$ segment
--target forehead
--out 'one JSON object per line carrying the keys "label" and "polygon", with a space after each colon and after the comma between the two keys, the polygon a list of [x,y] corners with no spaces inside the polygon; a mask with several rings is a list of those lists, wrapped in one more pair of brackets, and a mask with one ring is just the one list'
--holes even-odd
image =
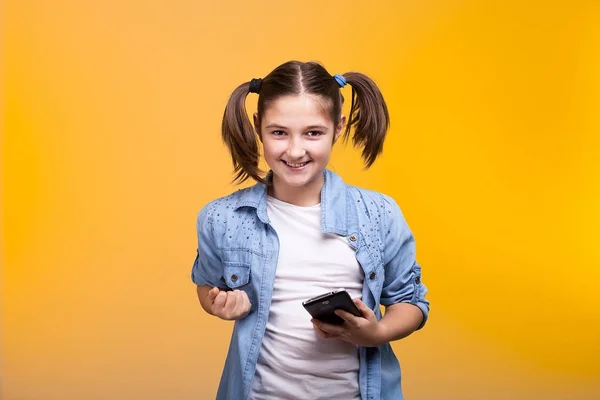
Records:
{"label": "forehead", "polygon": [[284,96],[280,97],[269,103],[265,109],[262,119],[263,125],[275,124],[292,128],[297,127],[315,125],[333,125],[329,112],[329,106],[328,101],[319,96],[307,94],[300,94],[302,95]]}

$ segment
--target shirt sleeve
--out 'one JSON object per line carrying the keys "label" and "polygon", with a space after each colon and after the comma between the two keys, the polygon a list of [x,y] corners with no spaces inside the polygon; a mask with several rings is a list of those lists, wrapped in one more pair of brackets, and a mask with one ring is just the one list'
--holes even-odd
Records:
{"label": "shirt sleeve", "polygon": [[425,297],[427,290],[426,286],[422,283],[421,267],[416,260],[415,240],[397,203],[390,197],[384,196],[384,211],[386,218],[385,230],[386,238],[384,252],[385,279],[383,285],[381,297],[381,304],[387,306],[398,303],[409,303],[418,307],[423,312],[423,321],[417,329],[421,329],[427,321],[430,307],[429,302]]}
{"label": "shirt sleeve", "polygon": [[213,233],[213,223],[209,213],[209,207],[205,207],[199,212],[196,225],[198,244],[196,258],[192,267],[191,278],[196,285],[206,285],[214,287],[224,287],[223,274],[223,263],[218,255]]}

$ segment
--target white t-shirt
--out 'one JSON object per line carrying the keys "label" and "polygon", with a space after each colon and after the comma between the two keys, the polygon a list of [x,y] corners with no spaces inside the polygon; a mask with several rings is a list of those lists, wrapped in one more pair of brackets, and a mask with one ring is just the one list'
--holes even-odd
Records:
{"label": "white t-shirt", "polygon": [[255,400],[284,399],[288,400],[341,399],[360,399],[358,374],[359,370],[358,347],[338,339],[321,339],[315,332],[308,313],[301,303],[310,298],[340,288],[345,288],[353,298],[361,296],[364,274],[355,257],[355,252],[347,242],[345,237],[323,234],[321,230],[321,205],[306,207],[295,206],[270,197],[267,202],[268,215],[279,239],[280,249],[269,315],[249,398]]}

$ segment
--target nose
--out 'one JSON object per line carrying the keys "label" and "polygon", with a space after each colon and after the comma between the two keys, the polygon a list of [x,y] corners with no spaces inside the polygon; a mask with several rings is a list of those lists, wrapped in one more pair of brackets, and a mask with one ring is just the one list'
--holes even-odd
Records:
{"label": "nose", "polygon": [[293,137],[289,141],[289,145],[287,150],[287,154],[292,160],[296,160],[300,159],[305,156],[306,152],[304,142],[301,138]]}

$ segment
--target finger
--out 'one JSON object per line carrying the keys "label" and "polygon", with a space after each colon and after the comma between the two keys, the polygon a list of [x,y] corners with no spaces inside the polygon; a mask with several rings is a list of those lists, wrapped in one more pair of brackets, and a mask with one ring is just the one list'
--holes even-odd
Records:
{"label": "finger", "polygon": [[227,298],[224,306],[225,310],[230,311],[234,311],[237,301],[237,294],[234,292],[227,292]]}
{"label": "finger", "polygon": [[325,339],[326,339],[326,333],[322,331],[317,327],[315,323],[313,323],[313,326],[316,333],[320,338]]}
{"label": "finger", "polygon": [[220,291],[216,297],[213,302],[213,306],[217,309],[221,309],[224,307],[227,297],[227,296],[226,292],[222,291]]}
{"label": "finger", "polygon": [[333,336],[328,333],[322,330],[318,327],[314,321],[311,321],[315,330],[315,331],[320,338],[325,339],[331,338]]}
{"label": "finger", "polygon": [[243,302],[248,302],[249,304],[249,298],[247,293],[243,290],[237,290],[235,291],[239,294],[240,298]]}
{"label": "finger", "polygon": [[329,334],[334,335],[339,335],[344,332],[344,328],[342,327],[331,324],[326,323],[316,320],[313,323],[321,330]]}
{"label": "finger", "polygon": [[242,302],[241,300],[242,310],[245,314],[246,313],[250,311],[252,305],[251,304],[248,295],[245,291],[241,291],[240,295]]}
{"label": "finger", "polygon": [[343,319],[347,323],[348,323],[353,326],[356,326],[358,323],[357,317],[352,314],[340,309],[334,311],[336,315],[337,315]]}
{"label": "finger", "polygon": [[241,316],[245,314],[249,311],[248,305],[249,301],[245,292],[240,290],[236,290],[235,289],[234,294],[236,297],[236,307],[235,312],[236,316]]}

